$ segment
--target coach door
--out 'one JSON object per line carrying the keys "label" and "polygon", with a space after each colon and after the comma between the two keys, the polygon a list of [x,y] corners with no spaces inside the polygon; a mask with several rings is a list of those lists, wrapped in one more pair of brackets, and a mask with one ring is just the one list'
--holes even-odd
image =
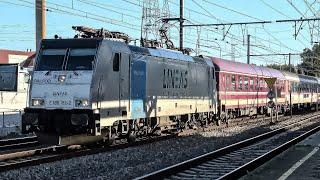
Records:
{"label": "coach door", "polygon": [[208,78],[209,76],[208,83],[210,84],[208,84],[210,91],[209,89],[209,94],[211,97],[211,107],[215,109],[214,110],[215,112],[216,104],[216,100],[217,96],[216,95],[216,91],[215,86],[216,88],[215,72],[213,67],[212,67],[210,68],[209,69],[209,74]]}

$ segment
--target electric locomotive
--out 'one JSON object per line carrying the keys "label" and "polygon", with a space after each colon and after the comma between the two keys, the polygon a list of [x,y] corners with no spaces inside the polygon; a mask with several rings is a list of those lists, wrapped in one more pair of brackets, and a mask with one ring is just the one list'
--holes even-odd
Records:
{"label": "electric locomotive", "polygon": [[22,118],[22,129],[24,133],[35,132],[41,141],[56,144],[79,144],[100,141],[112,142],[116,138],[126,138],[130,141],[134,141],[136,137],[164,133],[174,133],[184,126],[199,123],[206,123],[214,121],[217,113],[215,70],[212,61],[208,58],[188,56],[180,52],[158,48],[147,48],[128,45],[128,38],[123,33],[100,30],[94,30],[82,27],[74,27],[78,30],[81,29],[83,34],[71,39],[43,39],[38,50],[30,86],[28,105],[25,109]]}

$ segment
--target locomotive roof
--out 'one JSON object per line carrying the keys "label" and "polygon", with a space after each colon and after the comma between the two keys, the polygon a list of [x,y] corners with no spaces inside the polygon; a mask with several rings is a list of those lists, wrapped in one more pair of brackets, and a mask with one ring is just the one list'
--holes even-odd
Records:
{"label": "locomotive roof", "polygon": [[88,39],[80,38],[72,38],[70,39],[43,39],[41,43],[41,46],[44,48],[52,49],[53,48],[78,48],[97,47],[101,41],[103,39],[99,38],[92,38]]}
{"label": "locomotive roof", "polygon": [[217,69],[217,71],[222,71],[236,73],[246,74],[263,76],[268,77],[274,77],[280,79],[285,79],[284,75],[280,71],[273,69],[265,67],[256,66],[256,65],[242,63],[233,61],[225,60],[219,58],[213,57],[211,57],[211,59],[215,65]]}
{"label": "locomotive roof", "polygon": [[181,60],[181,61],[196,62],[204,64],[206,64],[208,63],[204,60],[207,58],[194,57],[186,55],[179,51],[175,51],[166,49],[158,48],[148,48],[136,46],[128,45],[129,49],[133,52],[135,53],[149,55],[159,57],[174,59]]}

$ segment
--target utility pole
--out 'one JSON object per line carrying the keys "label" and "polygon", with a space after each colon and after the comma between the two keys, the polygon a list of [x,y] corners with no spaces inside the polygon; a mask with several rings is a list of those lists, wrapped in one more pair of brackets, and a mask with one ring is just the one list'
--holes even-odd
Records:
{"label": "utility pole", "polygon": [[248,33],[247,38],[247,64],[250,64],[250,36]]}
{"label": "utility pole", "polygon": [[[289,90],[290,94],[289,93],[290,97],[289,96],[290,103],[290,116],[292,119],[292,84],[289,85],[290,89],[290,92]],[[289,53],[289,58],[288,56],[289,62],[289,68],[290,74],[292,72],[291,65],[291,53]]]}
{"label": "utility pole", "polygon": [[183,30],[184,14],[184,0],[180,0],[180,11],[179,26],[179,45],[180,51],[183,51]]}
{"label": "utility pole", "polygon": [[45,0],[35,0],[35,4],[36,22],[36,49],[38,49],[40,44],[41,40],[45,38],[46,34],[46,9]]}
{"label": "utility pole", "polygon": [[288,54],[289,64],[289,71],[292,72],[291,63],[291,53]]}

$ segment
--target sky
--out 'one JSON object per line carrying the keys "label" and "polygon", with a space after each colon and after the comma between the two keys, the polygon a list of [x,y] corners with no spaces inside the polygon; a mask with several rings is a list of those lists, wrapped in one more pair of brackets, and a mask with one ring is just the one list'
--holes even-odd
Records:
{"label": "sky", "polygon": [[[227,32],[228,26],[212,26],[198,28],[194,27],[184,27],[185,46],[193,49],[198,55],[200,54],[219,57],[221,52],[221,58],[242,62],[246,62],[247,56],[247,35],[251,34],[251,40],[250,53],[258,55],[264,54],[287,53],[299,54],[306,48],[312,48],[310,31],[313,31],[313,41],[318,42],[319,21],[307,23],[303,23],[296,40],[293,35],[295,31],[294,23],[275,23],[276,20],[280,20],[318,17],[318,13],[320,8],[320,3],[316,0],[184,0],[185,4],[185,24],[231,23],[242,22],[265,21],[272,21],[272,24],[236,25],[231,26],[225,38],[222,36]],[[104,28],[114,31],[120,31],[128,34],[133,39],[140,39],[141,30],[141,21],[143,1],[148,2],[157,0],[46,0],[48,10],[46,15],[47,19],[47,31],[46,38],[53,38],[56,34],[64,38],[72,38],[75,34],[71,27],[75,25],[81,25],[96,28]],[[29,49],[35,50],[35,0],[0,0],[0,49],[24,50]],[[288,56],[262,56],[260,57],[251,57],[251,62],[257,64],[262,65],[275,63],[278,64],[288,64]],[[167,0],[170,12],[170,17],[177,17],[179,13],[179,0]],[[176,46],[178,46],[178,24],[173,22],[170,26],[170,37]],[[296,55],[292,55],[292,61],[295,65],[300,62],[300,57]],[[164,0],[158,0],[159,9],[163,12],[163,8]]]}

